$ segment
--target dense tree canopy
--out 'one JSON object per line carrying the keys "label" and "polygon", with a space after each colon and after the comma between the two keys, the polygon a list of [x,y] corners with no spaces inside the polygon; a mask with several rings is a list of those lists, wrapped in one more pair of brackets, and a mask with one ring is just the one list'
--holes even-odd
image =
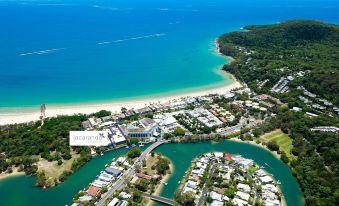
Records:
{"label": "dense tree canopy", "polygon": [[[286,155],[282,153],[281,158],[285,163],[289,163],[293,173],[297,178],[303,191],[307,205],[339,205],[339,168],[338,164],[339,154],[339,135],[335,133],[314,132],[309,129],[318,126],[339,126],[338,115],[329,110],[322,112],[316,111],[299,100],[298,96],[302,93],[296,89],[300,85],[305,87],[319,98],[323,98],[330,101],[335,105],[339,105],[339,26],[326,24],[316,21],[289,21],[280,24],[259,26],[246,26],[247,32],[236,32],[223,35],[219,40],[220,47],[222,54],[233,56],[236,60],[229,65],[225,65],[224,69],[232,73],[239,79],[246,82],[248,86],[258,94],[267,93],[280,99],[284,102],[288,103],[288,107],[281,108],[277,111],[277,116],[272,118],[252,131],[255,137],[278,128],[289,134],[293,141],[292,153],[297,156],[296,160],[289,161]],[[269,89],[283,76],[287,76],[300,71],[306,72],[306,75],[294,80],[289,85],[290,91],[284,94],[273,93]],[[316,112],[319,116],[310,118],[304,114],[308,111]],[[268,147],[273,150],[280,150],[274,142],[269,142]],[[293,112],[288,109],[297,106],[302,108],[303,112]],[[258,88],[258,82],[268,80],[264,86]]]}

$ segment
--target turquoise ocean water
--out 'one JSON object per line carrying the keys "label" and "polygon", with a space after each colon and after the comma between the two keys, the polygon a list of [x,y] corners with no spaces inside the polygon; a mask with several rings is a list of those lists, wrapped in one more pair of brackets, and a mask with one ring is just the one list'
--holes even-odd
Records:
{"label": "turquoise ocean water", "polygon": [[220,0],[203,1],[199,0],[182,1],[176,0],[151,0],[139,1],[135,0],[97,1],[67,1],[63,0],[39,1],[0,1],[0,112],[19,107],[35,107],[43,103],[49,104],[61,104],[98,102],[179,92],[187,89],[207,87],[232,82],[229,78],[223,76],[216,70],[226,62],[225,58],[216,55],[213,40],[223,33],[238,30],[244,25],[274,23],[290,19],[317,19],[332,23],[339,22],[339,2],[332,0],[321,1],[291,0],[261,0],[257,1],[243,0],[234,1]]}

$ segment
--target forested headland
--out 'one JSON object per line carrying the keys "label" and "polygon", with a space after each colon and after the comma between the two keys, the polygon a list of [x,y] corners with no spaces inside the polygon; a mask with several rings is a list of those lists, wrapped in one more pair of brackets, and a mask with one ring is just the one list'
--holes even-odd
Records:
{"label": "forested headland", "polygon": [[234,32],[225,34],[218,39],[220,52],[235,59],[231,64],[226,65],[222,68],[231,73],[237,78],[247,84],[250,89],[258,94],[268,94],[277,98],[289,106],[278,109],[277,115],[255,129],[257,135],[279,128],[290,136],[293,140],[293,146],[292,153],[298,158],[288,163],[293,173],[299,181],[305,197],[306,205],[339,205],[339,137],[338,133],[312,131],[311,128],[322,126],[339,126],[338,112],[339,98],[339,26],[315,21],[294,20],[272,25],[266,25],[246,26],[244,32]]}

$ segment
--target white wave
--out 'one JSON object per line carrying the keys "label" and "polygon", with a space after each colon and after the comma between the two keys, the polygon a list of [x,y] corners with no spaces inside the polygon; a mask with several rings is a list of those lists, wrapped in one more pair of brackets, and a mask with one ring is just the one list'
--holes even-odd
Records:
{"label": "white wave", "polygon": [[122,11],[133,10],[133,8],[124,8],[110,7],[103,6],[97,5],[93,5],[94,9],[95,8],[106,10],[118,11]]}
{"label": "white wave", "polygon": [[59,50],[64,50],[67,48],[53,48],[55,49],[51,49],[36,51],[24,53],[21,53],[20,56],[35,55],[41,55],[48,54],[54,52],[61,51]]}
{"label": "white wave", "polygon": [[157,34],[153,34],[142,36],[134,37],[123,39],[116,40],[114,41],[110,41],[100,42],[97,44],[101,45],[114,43],[118,43],[132,40],[145,39],[143,38],[159,37],[167,35],[164,33],[155,33]]}

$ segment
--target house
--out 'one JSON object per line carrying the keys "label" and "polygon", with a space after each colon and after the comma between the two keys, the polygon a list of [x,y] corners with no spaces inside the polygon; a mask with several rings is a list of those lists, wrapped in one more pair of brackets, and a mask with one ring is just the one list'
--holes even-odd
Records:
{"label": "house", "polygon": [[119,202],[119,199],[117,198],[112,198],[114,199],[110,202],[109,203],[107,206],[117,206]]}
{"label": "house", "polygon": [[250,186],[246,184],[238,183],[237,188],[242,191],[248,193],[252,190],[251,189]]}
{"label": "house", "polygon": [[311,127],[311,131],[315,131],[326,132],[339,133],[339,129],[338,127],[330,126],[321,126],[312,128]]}
{"label": "house", "polygon": [[220,194],[216,192],[212,191],[211,190],[210,194],[209,194],[212,200],[216,200],[221,202],[223,200],[223,196]]}
{"label": "house", "polygon": [[265,191],[269,191],[275,193],[279,192],[278,191],[278,188],[276,187],[272,184],[266,184],[262,186],[262,190]]}
{"label": "house", "polygon": [[100,188],[95,186],[91,186],[87,189],[87,193],[92,196],[95,197],[99,194],[100,190]]}
{"label": "house", "polygon": [[247,193],[239,191],[237,191],[236,193],[236,197],[237,196],[243,200],[249,201],[248,200],[250,197],[251,196]]}
{"label": "house", "polygon": [[238,206],[244,206],[248,205],[248,202],[237,198],[233,198],[232,201],[232,203]]}
{"label": "house", "polygon": [[129,203],[125,200],[121,201],[120,201],[117,206],[127,206],[128,204]]}
{"label": "house", "polygon": [[261,183],[265,183],[265,184],[273,182],[273,181],[272,177],[267,175],[268,176],[265,176],[259,177],[259,179]]}
{"label": "house", "polygon": [[122,172],[122,171],[116,168],[108,167],[106,169],[105,167],[105,172],[114,176],[114,177],[118,177]]}
{"label": "house", "polygon": [[225,154],[224,155],[224,159],[228,161],[231,161],[232,159],[232,155],[227,153]]}
{"label": "house", "polygon": [[212,206],[223,206],[224,205],[222,201],[215,200],[209,205]]}
{"label": "house", "polygon": [[183,193],[182,191],[183,194],[187,192],[193,192],[195,194],[198,192],[194,189],[187,186],[187,184],[186,184],[183,189]]}
{"label": "house", "polygon": [[192,189],[196,189],[198,185],[197,184],[197,183],[191,180],[189,180],[186,184],[186,186],[192,188]]}
{"label": "house", "polygon": [[93,199],[93,197],[89,195],[85,195],[78,198],[80,199],[77,199],[81,202],[84,202],[89,201]]}
{"label": "house", "polygon": [[265,200],[264,204],[267,206],[280,206],[280,204],[279,200],[275,199],[275,200],[268,199],[266,200]]}
{"label": "house", "polygon": [[143,173],[137,173],[136,176],[143,179],[150,180],[152,179],[152,177]]}
{"label": "house", "polygon": [[131,198],[133,196],[130,194],[125,192],[121,192],[119,195],[120,198],[121,196],[121,198],[126,200]]}

